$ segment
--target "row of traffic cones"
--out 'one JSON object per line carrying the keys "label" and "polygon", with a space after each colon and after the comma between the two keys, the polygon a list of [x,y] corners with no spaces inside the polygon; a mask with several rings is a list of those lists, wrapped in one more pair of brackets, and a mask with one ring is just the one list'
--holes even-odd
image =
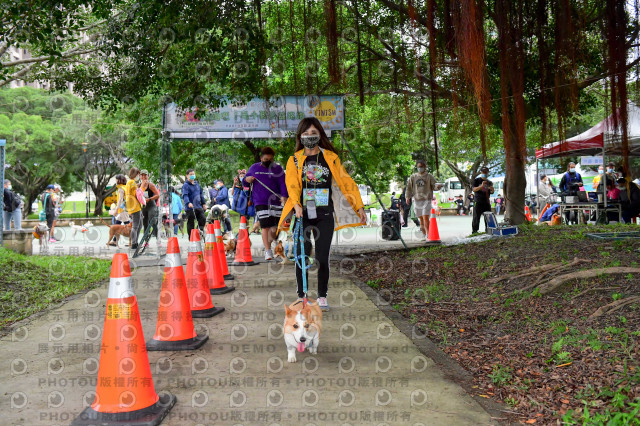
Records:
{"label": "row of traffic cones", "polygon": [[[197,229],[192,230],[188,251],[186,277],[182,264],[177,237],[170,238],[167,247],[155,335],[145,344],[136,297],[133,291],[129,261],[126,253],[115,253],[112,263],[95,401],[73,421],[71,425],[117,424],[136,424],[155,425],[160,424],[176,402],[176,397],[170,394],[158,395],[154,388],[147,351],[180,350],[193,350],[199,348],[208,340],[208,336],[197,336],[192,318],[210,318],[223,312],[224,308],[214,306],[210,294],[224,294],[236,289],[225,285],[224,276],[233,279],[227,268],[219,222],[208,225],[204,253],[201,246],[200,235]],[[245,222],[245,231],[248,243],[248,235]],[[253,263],[249,251],[248,260]]]}

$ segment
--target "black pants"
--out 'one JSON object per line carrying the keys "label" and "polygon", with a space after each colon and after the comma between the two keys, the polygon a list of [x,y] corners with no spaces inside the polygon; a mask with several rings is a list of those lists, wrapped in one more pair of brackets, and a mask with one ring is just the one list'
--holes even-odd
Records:
{"label": "black pants", "polygon": [[148,227],[151,225],[152,226],[152,235],[157,238],[157,220],[158,208],[152,203],[153,207],[146,207],[142,209],[142,218],[144,231],[146,232]]}
{"label": "black pants", "polygon": [[407,227],[408,225],[408,219],[410,212],[411,204],[405,204],[403,208],[403,223],[404,223],[403,227]]}
{"label": "black pants", "polygon": [[194,209],[186,211],[187,219],[187,229],[188,233],[187,234],[190,239],[191,232],[194,228],[195,221],[197,218],[198,226],[199,230],[204,233],[204,228],[206,220],[205,214],[203,208],[194,208]]}
{"label": "black pants", "polygon": [[[490,205],[480,204],[476,204],[473,209],[472,234],[478,232],[481,218],[484,212],[492,211]],[[485,224],[485,233],[486,231],[486,222]]]}
{"label": "black pants", "polygon": [[[311,238],[312,234],[315,241],[315,249],[314,264],[318,266],[318,297],[327,297],[328,285],[330,272],[329,263],[329,256],[334,230],[334,218],[332,212],[326,213],[318,213],[317,219],[308,219],[305,209],[303,218],[304,232],[304,250],[307,257],[312,250]],[[296,276],[298,297],[304,297],[302,271],[296,262]],[[301,253],[300,240],[295,241],[298,256]],[[307,279],[308,284],[308,271],[305,271]]]}

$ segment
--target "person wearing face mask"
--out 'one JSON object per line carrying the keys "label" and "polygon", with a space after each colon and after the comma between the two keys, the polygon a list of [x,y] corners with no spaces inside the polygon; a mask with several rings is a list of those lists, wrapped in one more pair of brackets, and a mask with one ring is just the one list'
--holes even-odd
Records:
{"label": "person wearing face mask", "polygon": [[[318,306],[325,311],[330,308],[327,299],[329,275],[329,256],[334,230],[366,224],[367,220],[358,186],[346,171],[318,119],[314,117],[306,117],[300,121],[297,129],[295,153],[287,162],[285,179],[288,196],[277,230],[288,228],[291,217],[295,213],[297,220],[302,220],[304,240],[304,250],[306,255],[311,254],[311,237],[315,239],[315,258],[314,263],[318,265]],[[296,261],[297,294],[299,298],[304,297],[303,284],[303,272]],[[295,241],[297,253],[302,254],[299,240]]]}
{"label": "person wearing face mask", "polygon": [[407,181],[406,192],[407,203],[413,202],[414,209],[416,216],[420,222],[420,228],[425,239],[428,239],[429,225],[429,219],[432,205],[431,204],[433,193],[437,189],[436,181],[434,177],[426,171],[426,162],[423,160],[417,160],[416,165],[417,173],[412,174]]}
{"label": "person wearing face mask", "polygon": [[20,197],[12,191],[12,186],[11,181],[7,179],[4,182],[4,189],[3,224],[4,230],[11,230],[11,220],[13,220],[14,225],[14,229],[21,229],[21,218],[22,210]]}
{"label": "person wearing face mask", "polygon": [[136,193],[139,183],[141,183],[140,174],[140,170],[133,166],[129,171],[128,176],[129,178],[124,188],[125,196],[125,205],[132,222],[132,227],[130,236],[131,242],[131,249],[136,250],[138,246],[138,237],[142,226],[141,205],[137,198]]}
{"label": "person wearing face mask", "polygon": [[540,179],[540,184],[538,188],[538,195],[539,195],[537,204],[540,209],[544,208],[549,201],[552,191],[550,179],[547,175],[542,175]]}
{"label": "person wearing face mask", "polygon": [[[215,200],[215,205],[225,205],[229,210],[231,207],[229,200],[229,193],[222,179],[218,179],[215,186],[217,193]],[[225,215],[223,222],[224,222],[225,233],[229,233],[232,232],[232,228],[230,220],[228,215]]]}
{"label": "person wearing face mask", "polygon": [[185,176],[186,180],[182,188],[182,193],[187,219],[187,235],[191,236],[191,232],[195,227],[195,222],[197,219],[199,231],[204,232],[204,228],[206,221],[203,205],[204,197],[202,189],[197,181],[194,169],[188,169]]}
{"label": "person wearing face mask", "polygon": [[279,164],[274,162],[275,151],[270,147],[263,147],[260,156],[260,161],[251,166],[245,176],[243,183],[247,185],[252,185],[252,197],[255,207],[256,215],[260,224],[263,243],[265,250],[265,260],[270,260],[274,258],[271,246],[276,238],[277,225],[282,214],[283,206],[286,202],[288,197],[288,193],[285,178],[285,172]]}
{"label": "person wearing face mask", "polygon": [[[480,169],[481,173],[474,181],[472,186],[472,190],[475,196],[475,200],[473,212],[472,229],[472,233],[477,233],[479,230],[480,219],[483,215],[484,212],[491,212],[490,196],[494,191],[493,185],[488,178],[489,169],[485,166]],[[486,221],[485,223],[485,231],[486,229]]]}
{"label": "person wearing face mask", "polygon": [[560,182],[559,186],[561,191],[570,195],[575,195],[579,189],[583,184],[580,174],[576,171],[576,167],[575,163],[571,162],[568,166],[567,171],[563,176]]}
{"label": "person wearing face mask", "polygon": [[593,179],[592,184],[594,192],[595,190],[596,192],[601,182],[601,180],[604,174],[604,166],[600,165],[598,168],[598,175],[596,175]]}

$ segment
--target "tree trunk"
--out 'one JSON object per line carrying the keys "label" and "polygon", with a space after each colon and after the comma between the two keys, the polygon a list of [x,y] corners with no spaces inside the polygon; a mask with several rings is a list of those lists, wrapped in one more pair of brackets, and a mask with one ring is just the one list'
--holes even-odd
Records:
{"label": "tree trunk", "polygon": [[521,152],[519,140],[513,132],[509,139],[504,141],[505,145],[510,143],[509,147],[505,146],[506,150],[510,155],[506,159],[505,169],[506,169],[504,185],[504,195],[507,200],[505,214],[505,221],[516,225],[524,223],[525,219],[524,209],[525,203],[526,179],[525,170],[526,158],[518,154]]}
{"label": "tree trunk", "polygon": [[105,198],[102,193],[99,195],[95,195],[95,201],[96,203],[94,211],[94,216],[101,216],[103,212],[103,208],[104,198]]}

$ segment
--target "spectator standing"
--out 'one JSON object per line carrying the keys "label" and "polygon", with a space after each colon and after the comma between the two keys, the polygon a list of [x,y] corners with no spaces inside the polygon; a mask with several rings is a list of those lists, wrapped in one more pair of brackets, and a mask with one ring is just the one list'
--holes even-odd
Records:
{"label": "spectator standing", "polygon": [[540,183],[538,189],[539,196],[539,200],[538,204],[542,209],[549,202],[549,198],[552,193],[552,187],[550,178],[546,175],[542,175],[540,179]]}
{"label": "spectator standing", "polygon": [[467,206],[467,208],[468,214],[472,215],[475,203],[475,195],[472,191],[471,193],[467,195],[468,208]]}
{"label": "spectator standing", "polygon": [[4,186],[3,191],[4,195],[3,218],[4,230],[11,230],[11,221],[13,220],[14,229],[21,229],[22,209],[22,202],[20,198],[12,189],[12,184],[10,180],[6,179],[4,182]]}
{"label": "spectator standing", "polygon": [[501,211],[502,211],[503,201],[504,200],[501,194],[500,194],[496,197],[495,202],[496,215],[500,215]]}
{"label": "spectator standing", "polygon": [[575,163],[571,162],[568,166],[567,171],[563,176],[560,182],[559,186],[561,191],[570,195],[575,195],[579,189],[583,184],[580,174],[576,171],[576,167]]}
{"label": "spectator standing", "polygon": [[420,222],[420,228],[426,240],[428,238],[429,224],[429,218],[433,193],[437,188],[436,181],[434,177],[426,171],[426,162],[423,160],[418,160],[416,163],[417,172],[410,176],[407,182],[406,191],[406,197],[408,203],[414,202],[414,208],[416,216]]}
{"label": "spectator standing", "polygon": [[57,184],[54,184],[54,189],[51,195],[54,203],[54,218],[52,226],[50,228],[50,236],[56,241],[55,237],[53,237],[58,218],[62,210],[61,186]]}
{"label": "spectator standing", "polygon": [[211,207],[216,204],[216,198],[218,194],[218,190],[216,186],[218,182],[214,182],[210,188],[209,187],[208,191],[210,206]]}
{"label": "spectator standing", "polygon": [[285,172],[281,166],[273,161],[275,153],[271,147],[265,147],[261,149],[260,162],[253,164],[249,169],[243,181],[246,185],[252,185],[252,196],[255,207],[256,216],[260,224],[263,243],[265,250],[265,260],[273,259],[273,254],[271,246],[276,237],[277,226],[282,213],[283,207],[287,200],[288,194],[285,178]]}
{"label": "spectator standing", "polygon": [[234,183],[231,190],[232,200],[232,210],[243,216],[246,218],[255,217],[255,212],[254,205],[251,200],[250,186],[243,182],[247,172],[246,169],[238,169],[238,174],[234,178]]}
{"label": "spectator standing", "polygon": [[[472,233],[477,233],[479,229],[480,219],[485,211],[486,212],[491,211],[490,196],[494,191],[493,184],[488,179],[489,168],[485,166],[481,168],[481,174],[473,181],[473,192],[475,195],[475,201],[473,213],[472,229]],[[485,224],[485,231],[486,229],[486,222]]]}
{"label": "spectator standing", "polygon": [[[117,200],[115,204],[113,219],[113,224],[128,224],[131,220],[126,208],[126,186],[127,180],[126,176],[122,174],[115,175],[116,185],[116,190]],[[117,246],[117,239],[115,235],[113,240],[108,244],[112,246]]]}
{"label": "spectator standing", "polygon": [[171,208],[171,212],[174,222],[174,236],[177,236],[179,228],[175,222],[178,218],[184,207],[184,205],[181,198],[173,187],[169,187],[169,193]]}
{"label": "spectator standing", "polygon": [[156,186],[149,180],[149,172],[146,170],[141,170],[140,175],[141,182],[140,187],[144,192],[146,203],[142,210],[142,217],[143,227],[145,232],[150,225],[153,231],[153,236],[157,238],[158,226],[157,228],[158,210],[157,201],[159,198],[160,193]]}
{"label": "spectator standing", "polygon": [[[621,190],[620,193],[623,204],[622,218],[625,223],[631,223],[632,219],[640,214],[640,186],[631,181],[624,178],[618,178],[618,184]],[[623,196],[622,194],[626,192]]]}
{"label": "spectator standing", "polygon": [[466,215],[466,209],[464,205],[463,195],[458,195],[454,201],[454,203],[456,207],[456,215]]}
{"label": "spectator standing", "polygon": [[127,182],[124,188],[126,210],[130,217],[132,222],[131,237],[131,249],[136,250],[138,246],[139,233],[142,226],[142,219],[141,206],[136,194],[138,188],[138,184],[141,183],[140,174],[140,170],[133,166],[129,171]]}
{"label": "spectator standing", "polygon": [[403,190],[399,199],[399,202],[402,213],[403,220],[403,224],[402,227],[408,227],[408,217],[410,213],[409,209],[411,208],[411,205],[407,203],[405,192],[406,192],[406,184],[404,189],[403,187]]}
{"label": "spectator standing", "polygon": [[196,177],[194,169],[188,169],[186,173],[186,180],[182,188],[182,196],[187,217],[187,235],[191,236],[191,230],[194,229],[195,222],[197,219],[198,227],[202,233],[203,232],[206,221],[203,205],[204,198],[203,191],[196,179]]}
{"label": "spectator standing", "polygon": [[55,189],[54,185],[48,185],[45,192],[42,197],[43,209],[45,211],[46,219],[46,224],[50,231],[50,237],[49,242],[53,243],[58,241],[53,237],[53,226],[55,219],[55,202],[53,198],[54,191]]}
{"label": "spectator standing", "polygon": [[[217,191],[217,194],[215,198],[215,205],[222,205],[226,206],[229,211],[231,207],[229,200],[229,193],[222,179],[217,179],[215,187]],[[225,233],[232,232],[232,228],[229,216],[229,214],[225,214],[223,222],[224,222]]]}
{"label": "spectator standing", "polygon": [[[598,175],[595,176],[592,181],[593,190],[596,192],[601,182],[601,180],[604,175],[604,167],[605,166],[601,165],[598,168]],[[603,183],[604,187],[605,186],[607,185]]]}

